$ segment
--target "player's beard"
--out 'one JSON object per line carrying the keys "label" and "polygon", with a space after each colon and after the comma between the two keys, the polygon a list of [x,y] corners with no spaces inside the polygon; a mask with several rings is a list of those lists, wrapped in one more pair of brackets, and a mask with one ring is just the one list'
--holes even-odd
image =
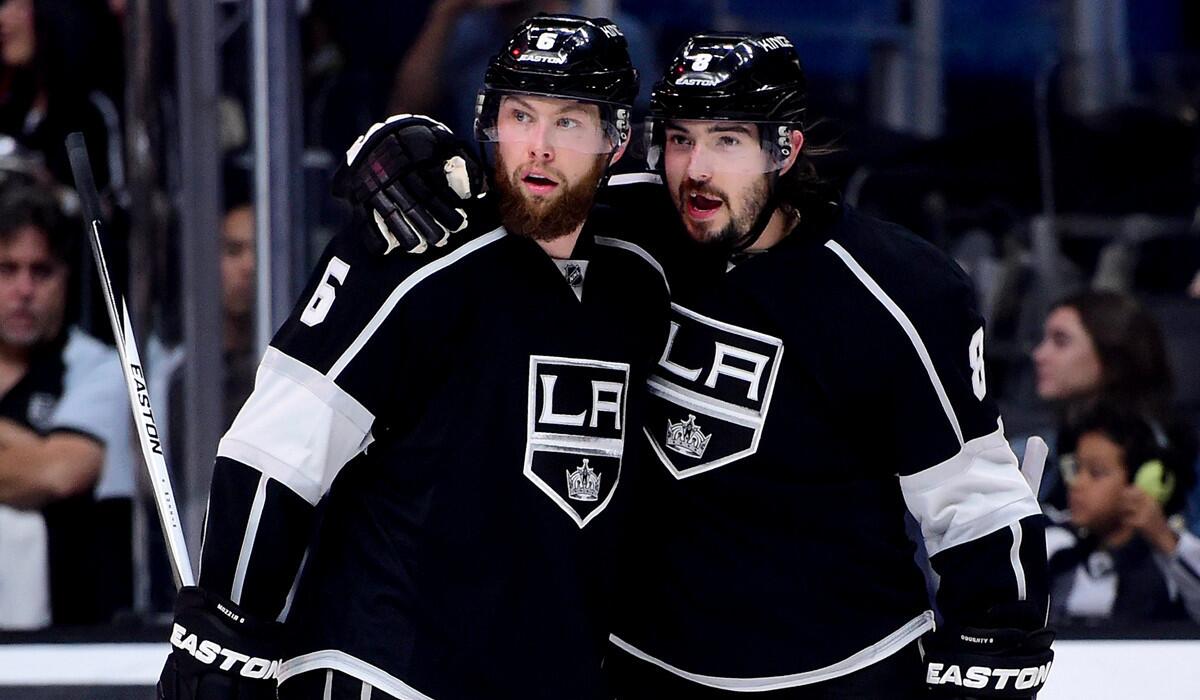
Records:
{"label": "player's beard", "polygon": [[495,179],[499,195],[498,204],[502,222],[510,233],[524,236],[537,241],[549,242],[570,234],[585,220],[592,207],[597,187],[604,172],[606,161],[603,157],[597,157],[593,168],[572,185],[560,178],[562,191],[552,198],[531,197],[522,189],[516,170],[510,172],[498,149],[495,160]]}
{"label": "player's beard", "polygon": [[[750,184],[742,193],[740,206],[734,207],[731,197],[725,192],[708,184],[685,179],[679,185],[675,201],[677,210],[686,223],[690,223],[689,232],[697,242],[706,245],[732,248],[747,235],[766,205],[769,197],[769,179],[764,176]],[[686,218],[686,205],[688,196],[693,192],[723,201],[730,211],[729,221],[720,229],[710,233],[707,227],[703,229],[699,238],[692,228],[698,222],[688,222]]]}

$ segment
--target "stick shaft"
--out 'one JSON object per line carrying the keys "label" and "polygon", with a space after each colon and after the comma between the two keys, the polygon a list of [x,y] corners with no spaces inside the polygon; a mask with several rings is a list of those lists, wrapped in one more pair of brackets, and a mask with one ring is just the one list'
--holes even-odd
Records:
{"label": "stick shaft", "polygon": [[121,363],[138,439],[149,476],[154,498],[177,583],[181,586],[189,586],[195,583],[182,526],[163,451],[163,438],[155,422],[145,375],[125,300],[117,295],[113,288],[101,242],[103,226],[98,207],[98,198],[82,135],[72,133],[67,140],[67,147],[87,226],[87,231],[107,311]]}

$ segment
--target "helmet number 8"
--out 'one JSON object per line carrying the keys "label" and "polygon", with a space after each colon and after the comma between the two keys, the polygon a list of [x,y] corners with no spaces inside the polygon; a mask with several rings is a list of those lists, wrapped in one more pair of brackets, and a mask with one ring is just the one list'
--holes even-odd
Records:
{"label": "helmet number 8", "polygon": [[692,57],[693,60],[691,70],[697,72],[706,71],[713,57],[712,54],[704,53],[697,54]]}
{"label": "helmet number 8", "polygon": [[553,32],[545,32],[540,35],[536,43],[536,48],[540,50],[551,50],[555,45],[557,34]]}

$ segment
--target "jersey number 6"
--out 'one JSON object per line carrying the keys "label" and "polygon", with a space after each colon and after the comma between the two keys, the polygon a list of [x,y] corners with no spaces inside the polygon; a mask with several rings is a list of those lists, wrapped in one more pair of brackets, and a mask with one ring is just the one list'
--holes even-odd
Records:
{"label": "jersey number 6", "polygon": [[337,289],[331,281],[336,280],[339,286],[343,283],[351,267],[336,256],[330,260],[318,286],[300,317],[300,321],[311,328],[323,322],[336,298]]}

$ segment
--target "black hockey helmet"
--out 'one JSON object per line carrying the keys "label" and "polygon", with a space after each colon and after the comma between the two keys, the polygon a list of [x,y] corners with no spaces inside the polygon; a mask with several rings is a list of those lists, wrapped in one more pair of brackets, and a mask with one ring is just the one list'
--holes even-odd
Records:
{"label": "black hockey helmet", "polygon": [[807,81],[799,58],[791,41],[783,35],[739,33],[697,33],[680,46],[667,70],[653,88],[650,105],[650,118],[646,131],[648,160],[655,165],[663,140],[663,125],[666,120],[721,120],[758,123],[764,147],[772,153],[775,164],[790,155],[790,131],[803,129],[807,103]]}
{"label": "black hockey helmet", "polygon": [[481,141],[500,141],[496,126],[500,100],[505,94],[524,94],[544,97],[573,99],[599,106],[608,144],[602,152],[614,151],[629,137],[631,108],[638,90],[638,76],[630,58],[625,36],[612,21],[604,18],[593,19],[567,14],[540,14],[524,21],[511,36],[502,50],[490,60],[476,105],[475,136]]}

